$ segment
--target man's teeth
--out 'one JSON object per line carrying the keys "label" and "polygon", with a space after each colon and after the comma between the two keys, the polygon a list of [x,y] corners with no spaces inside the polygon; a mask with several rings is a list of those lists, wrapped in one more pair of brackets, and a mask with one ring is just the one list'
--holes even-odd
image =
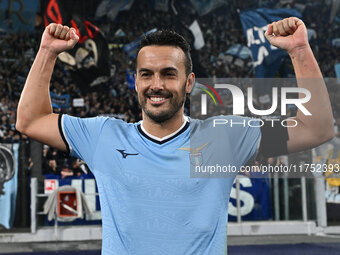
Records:
{"label": "man's teeth", "polygon": [[156,102],[158,102],[164,100],[164,98],[160,97],[151,97],[151,101]]}

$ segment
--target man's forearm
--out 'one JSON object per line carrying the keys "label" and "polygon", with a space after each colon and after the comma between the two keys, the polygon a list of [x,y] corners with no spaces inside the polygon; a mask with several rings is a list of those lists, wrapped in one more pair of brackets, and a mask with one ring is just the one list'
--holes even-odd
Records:
{"label": "man's forearm", "polygon": [[333,118],[331,106],[326,86],[321,72],[317,62],[310,47],[298,48],[289,53],[293,64],[297,80],[298,86],[307,89],[311,93],[311,97],[310,101],[304,104],[304,105],[312,115],[310,116],[306,116],[299,110],[297,113],[297,120],[299,121],[299,125],[302,125],[306,130],[314,133],[316,138],[323,140],[327,140],[334,136],[333,122]]}
{"label": "man's forearm", "polygon": [[317,62],[310,47],[308,46],[304,47],[298,48],[289,53],[290,58],[291,58],[296,76],[296,78],[321,78],[323,77]]}
{"label": "man's forearm", "polygon": [[36,119],[48,114],[52,113],[52,108],[50,99],[49,88],[50,81],[56,59],[56,55],[44,49],[40,49],[35,59],[26,81],[25,86],[22,92],[20,100],[18,105],[17,116],[17,130],[23,130],[32,122]]}

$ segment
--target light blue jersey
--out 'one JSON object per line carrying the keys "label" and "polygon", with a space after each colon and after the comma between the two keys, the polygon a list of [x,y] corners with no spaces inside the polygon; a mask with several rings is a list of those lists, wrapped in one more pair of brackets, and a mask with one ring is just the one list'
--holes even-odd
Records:
{"label": "light blue jersey", "polygon": [[[80,158],[86,162],[95,176],[100,196],[103,229],[102,238],[102,255],[111,255],[224,255],[226,247],[226,225],[229,196],[236,173],[229,178],[190,178],[190,164],[200,164],[204,161],[214,158],[214,143],[208,141],[200,147],[199,152],[191,149],[190,137],[194,134],[203,134],[208,127],[207,121],[203,121],[190,119],[175,133],[162,140],[153,137],[144,130],[141,123],[129,124],[113,118],[99,117],[81,119],[62,114],[59,120],[59,126],[64,140],[69,148],[71,155]],[[245,164],[256,153],[261,135],[260,128],[240,127],[233,128],[219,127],[218,138],[223,146],[218,149],[219,155],[225,155],[225,161],[238,166]],[[223,116],[227,119],[242,119],[239,117]],[[191,157],[195,153],[203,157]]]}

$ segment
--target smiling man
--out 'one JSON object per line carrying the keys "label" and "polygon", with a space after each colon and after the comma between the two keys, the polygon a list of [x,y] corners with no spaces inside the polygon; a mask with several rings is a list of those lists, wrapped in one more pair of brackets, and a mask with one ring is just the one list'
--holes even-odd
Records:
{"label": "smiling man", "polygon": [[184,105],[186,93],[190,93],[194,83],[194,75],[192,72],[192,65],[189,46],[184,39],[174,32],[168,31],[159,31],[150,35],[141,42],[138,52],[137,60],[136,85],[136,89],[138,96],[138,100],[142,108],[143,127],[155,136],[160,137],[166,136],[177,130],[183,123]]}
{"label": "smiling man", "polygon": [[[304,116],[301,112],[297,113],[298,126],[293,128],[274,127],[270,129],[257,127],[216,128],[214,139],[205,140],[210,132],[209,119],[203,121],[191,119],[184,115],[184,107],[185,95],[192,90],[194,83],[189,45],[183,38],[174,32],[160,31],[149,35],[142,41],[137,55],[136,86],[139,102],[142,107],[142,122],[129,124],[117,119],[100,117],[83,119],[53,113],[49,95],[49,84],[55,62],[58,54],[73,47],[79,41],[74,29],[55,24],[47,26],[42,37],[40,48],[29,74],[19,103],[17,115],[17,130],[41,142],[65,151],[85,161],[95,176],[100,196],[103,231],[102,254],[136,255],[143,254],[216,255],[225,254],[226,244],[226,221],[230,191],[235,177],[237,173],[233,172],[226,178],[219,179],[215,178],[199,179],[190,178],[190,165],[198,165],[218,161],[239,169],[258,153],[264,156],[287,153],[313,147],[334,137],[332,114],[327,92],[321,73],[308,43],[306,26],[298,18],[289,18],[269,25],[266,36],[272,44],[287,51],[292,59],[299,85],[311,91],[312,98],[305,106],[312,112],[312,116]],[[245,118],[230,116],[218,116],[227,120],[239,121]],[[200,137],[197,143],[189,140],[194,136]],[[312,78],[312,82],[306,82],[301,78]]]}

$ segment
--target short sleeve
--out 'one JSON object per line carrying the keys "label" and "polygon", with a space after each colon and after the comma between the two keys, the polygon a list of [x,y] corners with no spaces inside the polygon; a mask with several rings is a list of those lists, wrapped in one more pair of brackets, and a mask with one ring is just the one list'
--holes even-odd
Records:
{"label": "short sleeve", "polygon": [[202,161],[208,162],[209,166],[217,164],[226,166],[230,165],[238,169],[245,165],[256,157],[260,146],[261,136],[261,121],[257,119],[245,117],[226,115],[220,115],[208,118],[202,121],[198,120],[193,123],[197,124],[191,128],[191,147],[196,148],[200,148],[199,145],[207,143],[211,145],[206,146],[206,153]]}
{"label": "short sleeve", "polygon": [[236,160],[240,165],[244,165],[255,158],[258,152],[260,146],[261,136],[260,121],[256,119],[248,118],[244,117],[232,116],[229,120],[230,123],[233,123],[234,120],[234,125],[230,129],[231,133],[230,138],[232,142],[233,149],[233,153]]}
{"label": "short sleeve", "polygon": [[66,145],[68,151],[70,155],[84,160],[91,168],[92,164],[92,157],[96,148],[99,138],[105,122],[108,119],[104,117],[82,118],[74,117],[64,114],[59,114],[59,130],[64,141]]}

